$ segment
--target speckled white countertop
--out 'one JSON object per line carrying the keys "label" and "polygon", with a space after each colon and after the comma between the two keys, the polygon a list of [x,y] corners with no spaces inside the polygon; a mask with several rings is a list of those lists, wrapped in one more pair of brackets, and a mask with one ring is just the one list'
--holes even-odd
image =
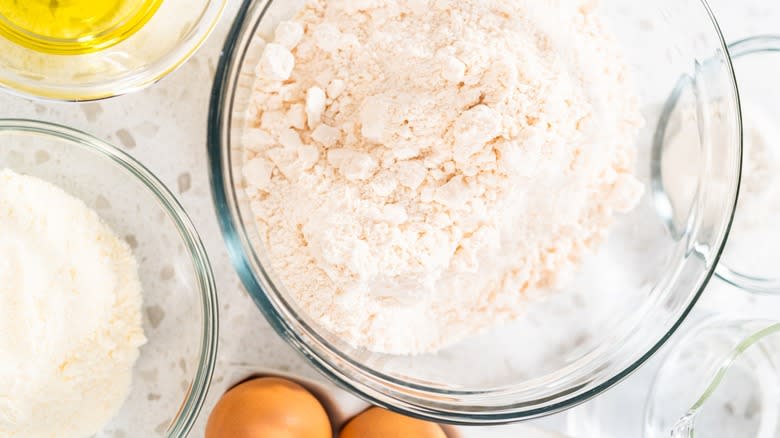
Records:
{"label": "speckled white countertop", "polygon": [[[240,2],[231,0],[224,16],[214,34],[192,60],[160,83],[142,92],[101,102],[78,104],[36,102],[0,93],[0,118],[31,118],[68,125],[96,135],[120,147],[141,161],[165,183],[180,199],[199,231],[208,249],[219,289],[220,309],[220,334],[219,357],[212,388],[207,403],[191,436],[202,436],[206,417],[227,382],[243,364],[318,378],[316,372],[275,334],[246,294],[228,258],[217,222],[210,192],[206,152],[206,120],[212,79],[225,35]],[[780,0],[711,0],[712,5],[729,41],[758,33],[780,33]],[[503,428],[471,432],[468,436],[517,436],[518,429]],[[547,426],[563,430],[564,418],[560,415],[540,421]],[[623,409],[640,411],[642,407],[628,404]],[[625,388],[632,385],[633,377],[620,385]]]}

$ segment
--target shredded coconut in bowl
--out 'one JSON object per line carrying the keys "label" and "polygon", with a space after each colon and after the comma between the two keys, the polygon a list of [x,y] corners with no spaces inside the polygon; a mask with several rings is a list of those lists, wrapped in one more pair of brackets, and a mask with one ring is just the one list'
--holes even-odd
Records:
{"label": "shredded coconut in bowl", "polygon": [[0,169],[0,437],[48,438],[57,437],[78,438],[94,436],[119,412],[130,391],[133,367],[146,340],[142,325],[142,292],[137,263],[128,244],[121,240],[100,217],[83,202],[58,187],[35,177],[17,174],[7,169]]}
{"label": "shredded coconut in bowl", "polygon": [[384,353],[415,354],[435,351],[475,333],[520,316],[528,292],[562,286],[584,256],[603,239],[618,213],[629,212],[638,202],[644,188],[633,175],[635,142],[642,119],[620,50],[596,14],[594,1],[482,0],[320,0],[309,3],[294,20],[279,24],[274,41],[267,44],[257,69],[255,93],[243,139],[246,187],[259,230],[276,274],[296,303],[322,326],[353,346]]}

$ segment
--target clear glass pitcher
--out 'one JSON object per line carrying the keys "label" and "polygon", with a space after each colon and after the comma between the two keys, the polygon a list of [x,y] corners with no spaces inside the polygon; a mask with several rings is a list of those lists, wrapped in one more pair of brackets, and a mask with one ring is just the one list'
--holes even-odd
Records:
{"label": "clear glass pitcher", "polygon": [[676,438],[708,437],[729,438],[742,438],[746,437],[769,438],[780,437],[780,323],[758,320],[727,320],[716,319],[706,321],[694,328],[678,341],[654,379],[645,415],[645,438],[671,437]]}

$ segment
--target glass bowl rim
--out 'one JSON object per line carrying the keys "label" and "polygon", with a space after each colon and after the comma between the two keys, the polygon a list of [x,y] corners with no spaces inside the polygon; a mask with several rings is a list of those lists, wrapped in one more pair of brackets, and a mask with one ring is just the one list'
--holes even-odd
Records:
{"label": "glass bowl rim", "polygon": [[153,194],[160,206],[164,209],[175,226],[188,251],[196,275],[201,307],[203,312],[203,323],[198,366],[189,391],[183,404],[179,405],[175,420],[167,438],[185,438],[197,419],[206,398],[216,363],[219,327],[217,290],[212,268],[205,248],[191,220],[177,199],[155,175],[131,156],[97,137],[63,125],[28,119],[0,119],[0,134],[35,134],[63,141],[71,146],[82,149],[100,156],[125,169]]}
{"label": "glass bowl rim", "polygon": [[[232,82],[236,81],[240,72],[232,69],[237,53],[237,43],[254,4],[258,0],[243,0],[225,41],[216,70],[209,106],[207,144],[212,194],[220,226],[232,263],[247,291],[268,322],[278,334],[324,376],[372,404],[412,417],[458,425],[479,425],[502,424],[537,418],[561,412],[583,403],[614,386],[632,374],[661,348],[684,322],[714,275],[730,233],[737,203],[741,178],[743,136],[740,97],[730,52],[719,23],[707,0],[698,0],[710,21],[724,58],[736,113],[738,147],[737,180],[734,199],[723,232],[723,237],[705,274],[701,286],[694,293],[690,302],[667,332],[634,362],[589,390],[547,406],[523,411],[493,412],[489,411],[469,412],[437,409],[427,406],[419,406],[384,393],[392,403],[376,396],[376,390],[369,383],[359,382],[337,367],[302,339],[313,336],[309,333],[300,334],[295,331],[271,302],[252,268],[241,242],[242,224],[230,208],[236,192],[234,185],[229,187],[225,184],[223,168],[223,127],[221,123],[226,114],[232,113],[234,109],[223,107]],[[423,389],[434,393],[433,389],[377,373],[358,364],[358,368],[384,385],[391,384],[412,390]],[[260,0],[265,2],[258,22],[248,24],[255,31],[273,0]],[[327,345],[329,352],[340,356],[339,352]],[[438,395],[446,395],[449,391],[439,390]]]}
{"label": "glass bowl rim", "polygon": [[83,102],[102,100],[132,93],[147,88],[177,70],[195,54],[213,32],[225,11],[228,0],[207,0],[208,4],[204,7],[199,19],[193,26],[191,36],[181,41],[167,54],[146,67],[127,71],[118,77],[102,80],[93,84],[86,85],[72,84],[52,86],[41,82],[24,80],[23,78],[0,78],[0,88],[11,94],[26,98],[44,101]]}

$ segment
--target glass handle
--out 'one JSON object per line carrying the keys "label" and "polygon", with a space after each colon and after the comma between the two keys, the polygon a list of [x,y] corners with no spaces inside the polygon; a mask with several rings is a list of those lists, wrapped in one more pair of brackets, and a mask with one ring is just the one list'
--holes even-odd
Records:
{"label": "glass handle", "polygon": [[690,413],[680,419],[675,425],[671,431],[670,436],[672,438],[694,438],[694,414]]}

